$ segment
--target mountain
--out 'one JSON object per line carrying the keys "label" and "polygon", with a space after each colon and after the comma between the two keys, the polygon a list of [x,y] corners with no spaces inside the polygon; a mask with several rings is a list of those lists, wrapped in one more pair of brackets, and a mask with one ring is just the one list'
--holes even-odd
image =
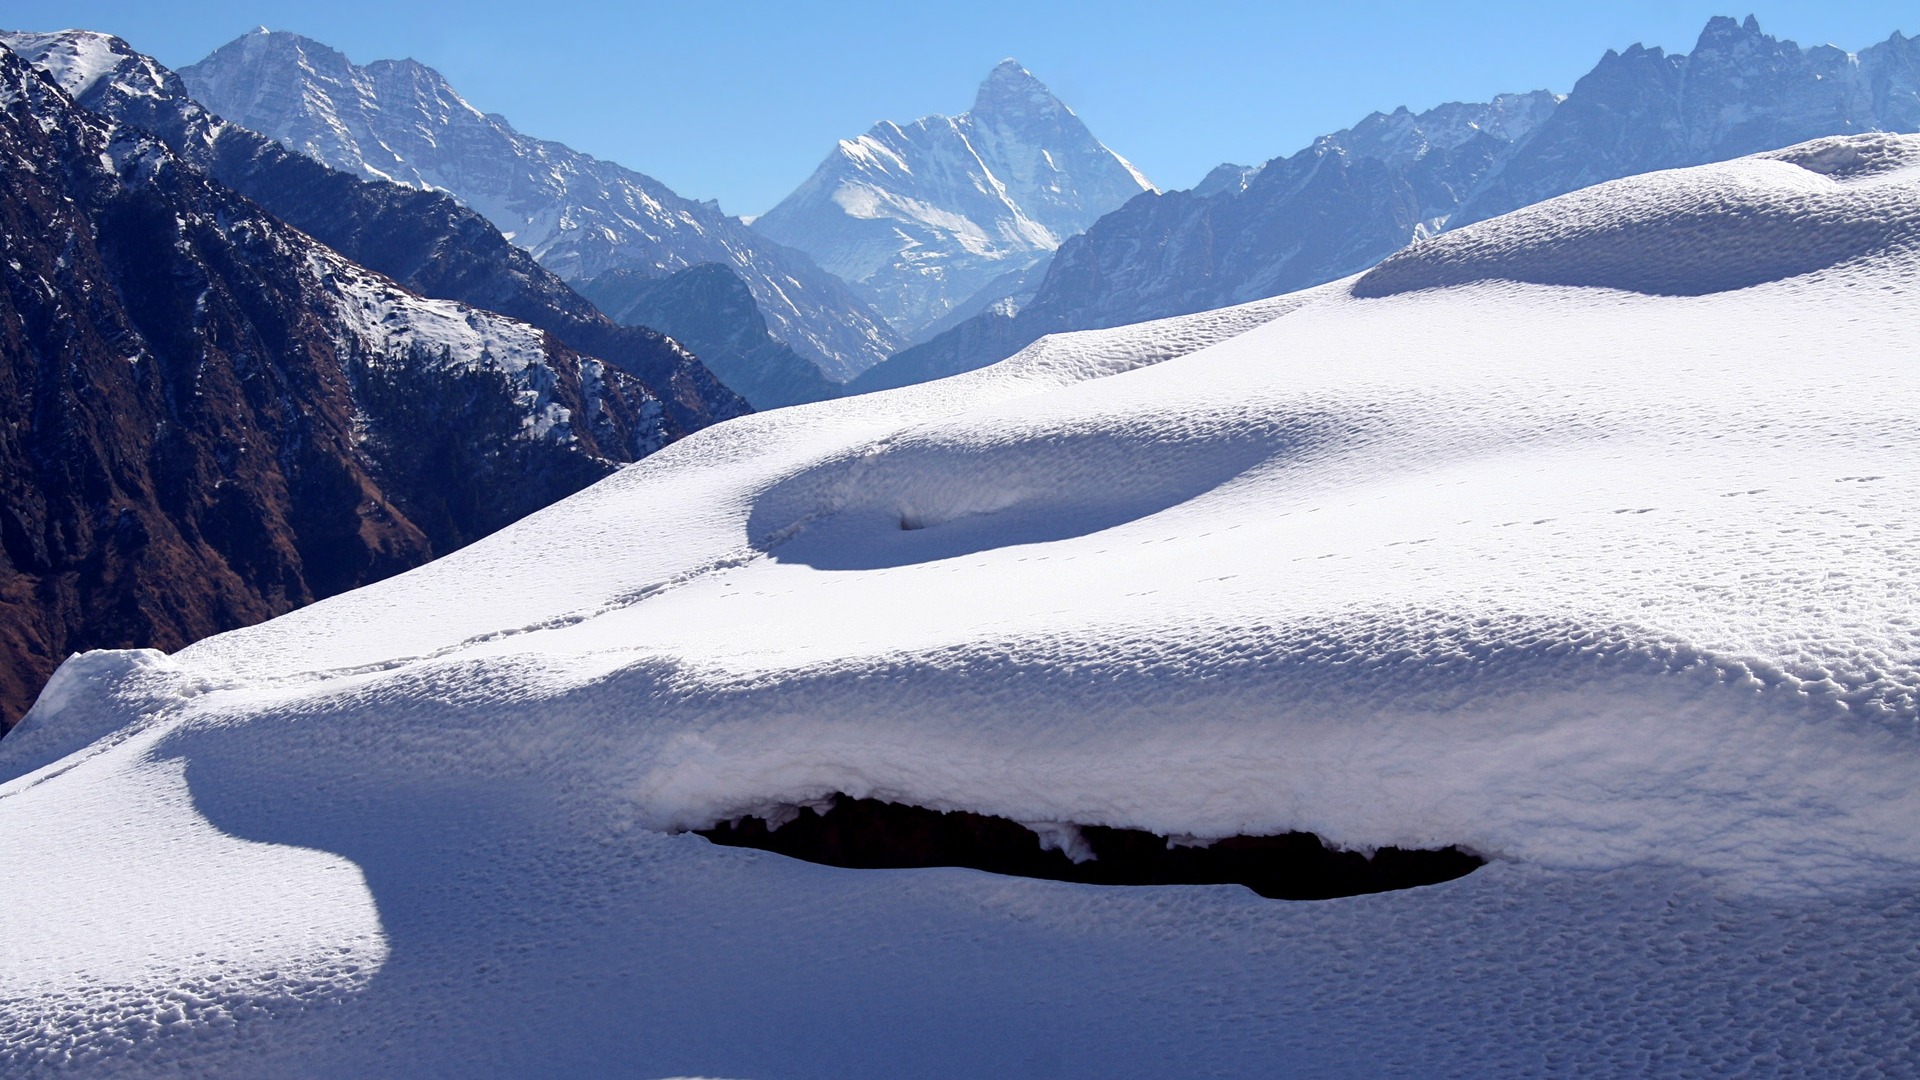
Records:
{"label": "mountain", "polygon": [[0,46],[0,244],[5,262],[0,325],[0,724],[17,720],[57,664],[74,650],[137,646],[171,649],[398,572],[481,537],[687,432],[643,382],[527,324],[448,301],[423,298],[349,261],[204,175],[151,134],[79,108],[55,80]]}
{"label": "mountain", "polygon": [[[1904,1073],[1920,1056],[1920,631],[1920,439],[1920,136],[1853,135],[1734,161],[1619,180],[1443,234],[1353,281],[1164,321],[1054,336],[1005,363],[936,384],[764,413],[707,428],[506,530],[410,573],[176,653],[98,652],[71,658],[1,750],[0,1074],[204,1077],[1193,1077],[1854,1076]],[[1486,864],[1447,882],[1330,900],[1276,901],[1234,883],[1144,878],[1144,888],[983,872],[947,862],[956,831],[1084,878],[1204,856],[1267,863],[1283,838],[1310,832],[1353,860],[1464,847]],[[748,834],[818,839],[803,859],[708,842]]]}
{"label": "mountain", "polygon": [[1887,40],[1852,54],[1829,44],[1806,48],[1764,34],[1751,15],[1742,23],[1723,16],[1711,19],[1688,56],[1635,46],[1620,54],[1610,51],[1577,85],[1564,103],[1459,209],[1454,224],[1483,220],[1569,190],[1632,174],[1726,159],[1794,143],[1817,135],[1879,130],[1906,132],[1920,130],[1920,41],[1896,32]]}
{"label": "mountain", "polygon": [[0,40],[53,76],[83,108],[160,137],[174,153],[355,262],[386,275],[422,294],[507,314],[554,334],[569,347],[605,360],[655,388],[675,430],[690,430],[745,412],[745,405],[682,347],[650,330],[618,326],[478,215],[442,193],[356,178],[294,153],[259,134],[214,116],[190,98],[177,75],[112,35],[70,29],[52,34],[0,33]]}
{"label": "mountain", "polygon": [[1714,18],[1688,56],[1639,47],[1608,55],[1559,102],[1544,93],[1503,96],[1483,105],[1448,105],[1423,113],[1374,114],[1352,129],[1321,138],[1304,150],[1257,167],[1221,166],[1193,191],[1137,198],[1059,249],[1034,297],[1012,314],[994,310],[902,353],[853,384],[854,391],[902,385],[988,364],[1049,332],[1124,324],[1277,294],[1355,273],[1412,241],[1598,182],[1650,170],[1711,162],[1828,134],[1920,130],[1920,40],[1898,35],[1853,55],[1828,45],[1807,49],[1763,34],[1756,21]]}
{"label": "mountain", "polygon": [[504,118],[475,110],[434,70],[411,60],[385,60],[358,67],[337,51],[300,35],[259,30],[237,39],[179,72],[193,97],[221,116],[333,167],[368,178],[450,193],[570,282],[584,282],[611,268],[629,268],[659,275],[707,262],[726,264],[746,282],[775,333],[834,379],[846,379],[895,351],[899,338],[842,283],[803,255],[772,242],[710,204],[688,200],[641,173],[517,132]]}
{"label": "mountain", "polygon": [[1027,301],[989,310],[921,345],[903,351],[848,384],[853,393],[903,386],[971,369],[1010,354],[1048,332],[1128,323],[1275,295],[1353,273],[1437,227],[1476,180],[1492,171],[1506,149],[1556,106],[1553,95],[1537,91],[1478,105],[1448,104],[1424,113],[1373,114],[1356,127],[1319,138],[1309,149],[1254,169],[1226,166],[1235,172],[1209,195],[1174,191],[1135,199],[1060,248]]}
{"label": "mountain", "polygon": [[655,327],[695,350],[721,379],[758,410],[823,400],[840,395],[841,385],[825,378],[817,367],[772,336],[745,283],[726,266],[709,262],[662,277],[652,277],[633,270],[613,269],[580,286],[584,296],[620,322]]}
{"label": "mountain", "polygon": [[1029,72],[1009,58],[985,78],[969,111],[956,117],[929,116],[904,126],[884,121],[857,139],[841,141],[807,181],[771,210],[753,220],[755,230],[812,255],[822,266],[857,286],[898,331],[912,338],[999,276],[1028,268],[1103,215],[1152,186],[1137,170],[1098,141],[1075,114]]}

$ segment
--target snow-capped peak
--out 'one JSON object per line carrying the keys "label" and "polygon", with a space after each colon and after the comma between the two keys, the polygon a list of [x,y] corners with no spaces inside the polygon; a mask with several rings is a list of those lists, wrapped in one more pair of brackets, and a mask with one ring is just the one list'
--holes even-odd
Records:
{"label": "snow-capped peak", "polygon": [[1074,112],[1018,61],[1009,57],[995,66],[980,84],[971,111],[955,116],[933,115],[902,125],[883,120],[860,139],[842,141],[808,181],[754,224],[778,241],[805,250],[829,270],[868,290],[868,299],[905,334],[918,333],[998,276],[1025,268],[1106,213],[1153,185],[1131,165],[1096,139]]}
{"label": "snow-capped peak", "polygon": [[79,98],[128,60],[139,56],[124,41],[111,35],[93,31],[69,29],[48,33],[0,32],[0,42],[52,76],[69,96]]}
{"label": "snow-capped peak", "polygon": [[1058,109],[1072,116],[1072,110],[1057,98],[1044,83],[1013,58],[1006,58],[993,68],[978,89],[970,114],[977,117],[996,113],[1008,109]]}
{"label": "snow-capped peak", "polygon": [[293,33],[255,30],[178,72],[195,98],[231,121],[274,138],[295,151],[361,176],[447,192],[492,221],[507,236],[564,278],[579,284],[613,268],[643,269],[659,276],[707,262],[726,263],[745,280],[776,334],[836,379],[850,377],[892,352],[899,344],[842,284],[819,268],[747,231],[715,206],[684,198],[647,175],[517,131],[503,117],[484,113],[460,96],[438,71],[413,59],[377,60],[361,66],[331,47]]}

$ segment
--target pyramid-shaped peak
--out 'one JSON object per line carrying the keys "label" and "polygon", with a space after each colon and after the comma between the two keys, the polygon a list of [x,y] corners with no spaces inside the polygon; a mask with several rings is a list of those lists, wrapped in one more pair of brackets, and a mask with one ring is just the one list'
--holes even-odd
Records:
{"label": "pyramid-shaped peak", "polygon": [[251,50],[289,51],[326,56],[339,56],[344,60],[344,54],[324,43],[293,31],[270,29],[262,24],[215,50],[213,56],[232,51],[244,54]]}
{"label": "pyramid-shaped peak", "polygon": [[1044,84],[1014,58],[1005,58],[991,70],[979,88],[972,111],[976,114],[990,114],[1009,110],[1029,111],[1036,106],[1051,108],[1063,107]]}

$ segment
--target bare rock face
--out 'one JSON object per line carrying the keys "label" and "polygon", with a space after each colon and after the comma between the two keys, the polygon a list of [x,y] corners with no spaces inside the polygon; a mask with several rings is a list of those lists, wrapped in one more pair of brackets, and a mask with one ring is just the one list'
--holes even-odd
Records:
{"label": "bare rock face", "polygon": [[0,312],[0,719],[17,721],[53,668],[72,651],[104,647],[175,647],[407,569],[570,493],[684,432],[646,383],[527,324],[454,302],[424,298],[342,257],[181,160],[159,138],[80,108],[53,78],[0,47],[0,242],[6,267]]}
{"label": "bare rock face", "polygon": [[354,175],[452,195],[493,222],[506,236],[564,279],[579,284],[618,267],[658,276],[711,261],[727,265],[747,283],[775,335],[814,362],[831,378],[845,380],[897,349],[901,340],[840,281],[800,252],[781,246],[709,203],[685,199],[649,176],[525,134],[470,105],[434,70],[411,60],[382,60],[361,67],[330,47],[296,34],[261,30],[243,36],[179,72],[194,97],[224,118],[274,138],[287,147]]}

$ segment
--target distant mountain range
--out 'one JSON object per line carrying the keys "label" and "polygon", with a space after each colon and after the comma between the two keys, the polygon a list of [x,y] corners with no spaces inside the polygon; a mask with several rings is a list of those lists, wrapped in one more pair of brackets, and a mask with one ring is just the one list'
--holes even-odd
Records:
{"label": "distant mountain range", "polygon": [[886,357],[904,341],[842,281],[708,202],[686,200],[646,174],[517,132],[502,116],[483,113],[464,100],[437,71],[411,60],[381,60],[361,67],[322,43],[291,33],[260,30],[244,35],[179,73],[194,97],[221,116],[349,173],[452,194],[565,279],[580,284],[610,269],[631,269],[658,277],[706,262],[725,264],[746,283],[776,336],[820,367],[830,379],[845,380]]}
{"label": "distant mountain range", "polygon": [[1010,58],[994,68],[980,86],[971,110],[959,116],[927,116],[904,126],[885,120],[857,139],[843,140],[804,184],[752,224],[756,230],[813,256],[821,265],[853,284],[904,335],[913,338],[1000,276],[1024,270],[1134,196],[1154,188],[1140,172],[1097,140],[1077,116],[1028,71]]}
{"label": "distant mountain range", "polygon": [[1711,19],[1690,55],[1640,47],[1609,53],[1560,101],[1544,93],[1501,96],[1490,103],[1446,105],[1424,113],[1374,114],[1351,129],[1322,137],[1301,152],[1256,166],[1223,165],[1192,191],[1142,195],[1062,245],[1029,299],[982,306],[983,312],[864,374],[848,387],[853,393],[909,384],[991,364],[1050,332],[1113,326],[1272,296],[1355,273],[1421,238],[1602,181],[1658,169],[1713,162],[1829,134],[1920,131],[1920,41],[1897,34],[1854,55],[1828,45],[1808,49],[1767,36],[1752,19]]}

